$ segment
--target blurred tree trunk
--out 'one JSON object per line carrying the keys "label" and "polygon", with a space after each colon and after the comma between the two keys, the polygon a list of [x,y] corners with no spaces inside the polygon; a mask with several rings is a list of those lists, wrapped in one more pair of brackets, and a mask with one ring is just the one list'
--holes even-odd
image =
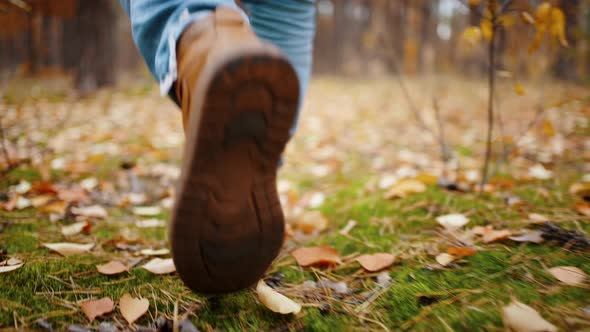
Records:
{"label": "blurred tree trunk", "polygon": [[41,9],[38,2],[33,2],[31,7],[31,11],[29,23],[30,24],[28,40],[29,40],[29,70],[31,74],[36,74],[40,69],[42,60],[44,56],[43,51],[43,17]]}
{"label": "blurred tree trunk", "polygon": [[79,65],[76,79],[77,87],[83,92],[88,92],[103,86],[114,83],[115,79],[114,61],[115,57],[114,52],[116,39],[113,35],[116,23],[115,21],[114,2],[109,0],[94,0],[92,1],[80,1],[77,22],[78,27]]}
{"label": "blurred tree trunk", "polygon": [[553,66],[553,70],[554,74],[557,78],[569,80],[577,79],[577,46],[582,30],[580,24],[579,16],[581,7],[580,4],[580,0],[560,0],[560,6],[566,17],[566,34],[569,44],[569,48],[562,47],[558,52],[557,58]]}

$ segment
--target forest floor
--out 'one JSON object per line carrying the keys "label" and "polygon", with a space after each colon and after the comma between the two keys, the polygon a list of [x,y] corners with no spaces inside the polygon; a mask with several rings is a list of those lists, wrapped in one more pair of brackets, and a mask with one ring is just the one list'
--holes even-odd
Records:
{"label": "forest floor", "polygon": [[[320,78],[312,83],[297,134],[288,148],[278,187],[289,223],[285,247],[265,277],[267,284],[303,307],[299,314],[275,314],[261,303],[254,287],[225,296],[200,296],[187,289],[175,273],[156,274],[142,267],[154,258],[169,258],[166,226],[184,140],[179,111],[151,85],[106,90],[81,98],[56,85],[39,89],[29,82],[21,85],[36,96],[19,95],[18,85],[8,89],[0,106],[6,154],[0,151],[0,166],[7,167],[6,153],[14,169],[0,175],[0,328],[81,331],[144,330],[217,331],[246,330],[286,331],[290,330],[331,331],[374,330],[463,331],[525,330],[535,324],[566,331],[590,330],[590,285],[585,275],[590,272],[590,93],[587,88],[554,83],[526,83],[515,90],[513,81],[500,82],[498,102],[501,115],[498,119],[491,180],[482,194],[478,189],[485,136],[486,86],[483,82],[454,77],[407,79],[410,94],[429,131],[418,125],[395,79],[363,80]],[[291,253],[298,248],[319,246],[335,248],[332,264],[301,266]],[[87,301],[108,298],[105,313],[91,320]],[[116,259],[124,264],[122,271],[106,275],[95,267]],[[362,254],[386,253],[376,257],[376,269],[357,261]],[[146,314],[139,300],[128,307],[120,299],[126,294],[149,301]],[[441,126],[451,157],[444,163],[440,157]],[[313,248],[307,258],[321,259]],[[129,310],[139,312],[137,321],[130,317]],[[508,306],[513,300],[530,306],[531,310],[519,304]],[[438,121],[432,99],[437,100]]]}

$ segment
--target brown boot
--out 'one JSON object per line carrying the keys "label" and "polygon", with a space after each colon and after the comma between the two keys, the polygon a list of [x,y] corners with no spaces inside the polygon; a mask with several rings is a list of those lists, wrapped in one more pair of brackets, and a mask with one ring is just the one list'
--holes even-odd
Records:
{"label": "brown boot", "polygon": [[182,108],[186,138],[184,157],[176,203],[173,209],[170,233],[172,252],[177,270],[187,286],[199,293],[224,293],[238,290],[254,284],[264,273],[278,253],[282,244],[284,229],[284,219],[276,188],[276,174],[282,153],[289,139],[299,101],[299,83],[292,67],[275,47],[261,42],[238,11],[227,8],[218,8],[212,15],[191,25],[183,34],[177,47],[178,61],[178,79],[175,90]]}

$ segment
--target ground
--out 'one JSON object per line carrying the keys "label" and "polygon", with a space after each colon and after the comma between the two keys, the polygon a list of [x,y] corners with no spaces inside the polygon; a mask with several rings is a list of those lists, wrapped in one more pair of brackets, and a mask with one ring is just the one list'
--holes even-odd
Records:
{"label": "ground", "polygon": [[[488,241],[477,235],[477,226],[489,225],[516,235],[540,228],[539,221],[550,220],[567,237],[566,229],[576,231],[582,240],[590,230],[588,210],[584,210],[584,175],[589,172],[590,94],[586,88],[558,83],[524,83],[525,91],[514,91],[513,81],[500,82],[495,156],[490,183],[481,194],[478,189],[485,136],[486,85],[482,82],[456,77],[440,76],[405,80],[412,101],[430,129],[419,126],[396,80],[389,78],[366,80],[319,78],[312,84],[297,133],[287,151],[278,183],[290,228],[283,250],[266,275],[268,285],[304,306],[298,315],[275,315],[260,302],[253,288],[225,296],[200,296],[186,289],[175,273],[158,275],[140,267],[151,258],[140,250],[168,248],[166,223],[183,144],[180,114],[172,103],[158,95],[151,83],[108,89],[82,98],[55,84],[46,88],[23,82],[35,96],[19,95],[18,84],[7,90],[0,107],[12,170],[1,174],[0,242],[6,258],[18,258],[26,264],[16,270],[0,274],[0,328],[46,329],[49,323],[55,329],[113,327],[121,329],[153,326],[159,318],[178,322],[188,317],[199,330],[294,330],[327,331],[356,330],[485,331],[503,330],[502,308],[514,299],[533,307],[546,320],[564,331],[590,329],[590,286],[586,281],[576,285],[559,282],[548,270],[553,267],[572,266],[590,274],[588,246],[573,247],[568,241],[545,241],[541,243],[519,243],[502,236]],[[130,326],[121,315],[119,307],[91,322],[80,309],[81,302],[110,296],[116,303],[126,293],[149,300],[149,311]],[[315,246],[334,247],[343,263],[329,266],[301,267],[291,254],[294,249]],[[367,272],[355,260],[360,254],[385,253],[395,255],[395,263],[379,272]],[[94,248],[82,254],[64,257],[41,245],[54,242],[95,243]],[[126,272],[113,276],[101,275],[95,266],[116,259],[132,267]],[[437,222],[438,215],[463,214],[470,222],[459,229],[447,229]],[[470,248],[470,256],[455,255],[453,263],[440,265],[435,258],[452,248]],[[89,216],[74,207],[95,205],[105,209],[106,215]],[[452,155],[445,163],[440,156],[440,126]],[[82,221],[88,226],[69,235],[61,234],[63,226]],[[399,183],[410,179],[426,186],[415,190],[399,189]],[[310,281],[328,280],[343,283],[312,287]],[[136,205],[154,207],[155,211],[137,211]],[[24,198],[20,209],[14,205],[17,196]],[[146,219],[155,224],[140,228]]]}

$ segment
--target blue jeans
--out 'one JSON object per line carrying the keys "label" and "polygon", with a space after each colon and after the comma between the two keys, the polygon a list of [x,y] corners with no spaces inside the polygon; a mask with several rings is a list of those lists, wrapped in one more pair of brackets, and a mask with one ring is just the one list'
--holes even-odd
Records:
{"label": "blue jeans", "polygon": [[[211,12],[218,6],[224,6],[239,8],[233,0],[120,0],[122,5],[129,17],[131,22],[133,37],[137,46],[154,77],[159,81],[162,95],[169,94],[177,76],[176,44],[185,28],[191,23],[201,18]],[[311,73],[313,44],[313,40],[315,33],[315,0],[243,0],[251,26],[257,35],[262,39],[272,43],[280,48],[295,68],[301,85],[302,98],[306,90]]]}

